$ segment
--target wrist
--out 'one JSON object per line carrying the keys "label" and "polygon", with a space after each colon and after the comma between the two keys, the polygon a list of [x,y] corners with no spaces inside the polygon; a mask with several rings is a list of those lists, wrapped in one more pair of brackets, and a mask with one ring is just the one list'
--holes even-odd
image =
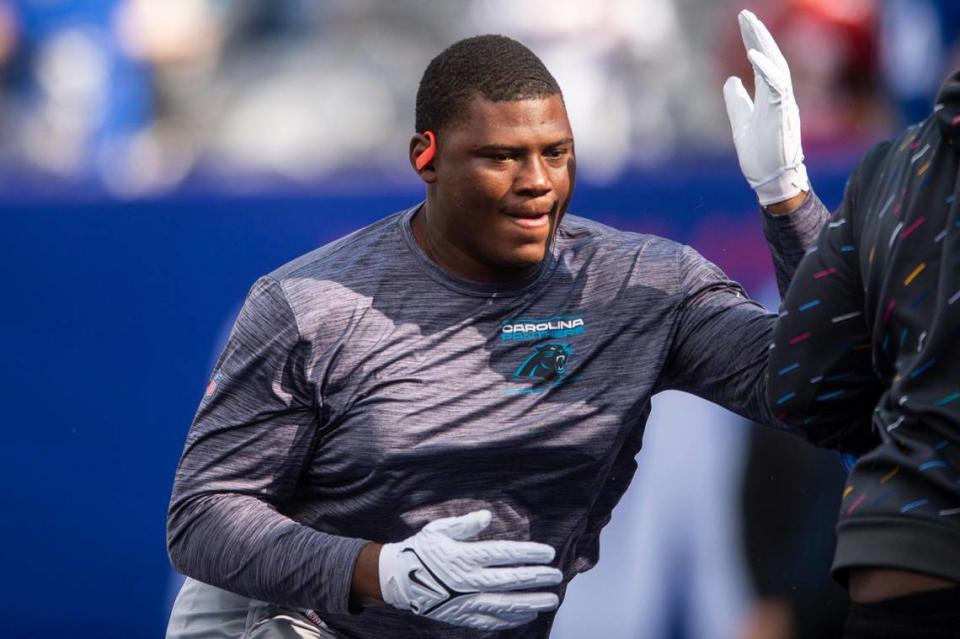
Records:
{"label": "wrist", "polygon": [[787,215],[799,209],[806,200],[809,195],[809,190],[805,190],[794,196],[782,201],[772,203],[763,207],[765,211],[775,216]]}
{"label": "wrist", "polygon": [[766,208],[792,199],[809,191],[810,187],[806,169],[801,156],[801,161],[793,166],[782,168],[765,179],[755,182],[751,181],[751,185],[757,195],[760,204]]}
{"label": "wrist", "polygon": [[350,608],[359,608],[383,605],[383,599],[380,584],[380,556],[382,544],[368,543],[361,550],[355,563],[350,592]]}

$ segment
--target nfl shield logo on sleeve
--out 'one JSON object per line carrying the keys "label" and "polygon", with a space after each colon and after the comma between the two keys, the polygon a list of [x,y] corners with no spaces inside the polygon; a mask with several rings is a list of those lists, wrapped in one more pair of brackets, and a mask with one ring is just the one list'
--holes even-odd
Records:
{"label": "nfl shield logo on sleeve", "polygon": [[210,380],[207,386],[204,394],[204,398],[207,399],[211,397],[216,391],[223,378],[222,374],[218,370],[213,376]]}

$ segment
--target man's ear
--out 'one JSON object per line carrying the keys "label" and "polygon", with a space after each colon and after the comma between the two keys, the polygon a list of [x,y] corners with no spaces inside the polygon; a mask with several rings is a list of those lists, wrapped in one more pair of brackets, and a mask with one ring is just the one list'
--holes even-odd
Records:
{"label": "man's ear", "polygon": [[426,131],[421,134],[415,134],[410,141],[410,160],[411,164],[424,182],[431,183],[435,181],[436,176],[433,164],[437,149],[437,143],[435,134],[431,131]]}

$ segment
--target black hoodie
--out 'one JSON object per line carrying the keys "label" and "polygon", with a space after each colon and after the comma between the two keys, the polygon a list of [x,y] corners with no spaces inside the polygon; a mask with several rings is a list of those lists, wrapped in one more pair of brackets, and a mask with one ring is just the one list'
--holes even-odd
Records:
{"label": "black hoodie", "polygon": [[841,207],[823,229],[816,248],[803,259],[784,300],[769,367],[769,400],[784,422],[804,428],[812,441],[862,455],[851,473],[841,507],[834,572],[843,580],[846,569],[856,566],[888,567],[920,572],[960,582],[960,203],[957,198],[960,157],[960,70],[945,82],[932,114],[893,141],[879,145],[863,159],[848,182]]}

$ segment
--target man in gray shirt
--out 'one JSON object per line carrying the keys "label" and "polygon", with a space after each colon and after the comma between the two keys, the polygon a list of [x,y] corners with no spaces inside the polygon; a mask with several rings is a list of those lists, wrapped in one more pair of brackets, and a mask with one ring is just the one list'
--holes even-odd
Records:
{"label": "man in gray shirt", "polygon": [[[767,350],[775,319],[693,249],[658,237],[626,233],[565,213],[575,184],[574,142],[559,87],[539,59],[517,42],[498,36],[482,36],[455,43],[430,63],[419,86],[411,162],[426,185],[427,200],[289,263],[253,284],[191,427],[176,476],[168,523],[168,547],[175,568],[190,576],[190,597],[210,586],[251,598],[245,633],[271,627],[277,636],[352,637],[546,637],[567,582],[597,562],[599,534],[633,476],[652,394],[669,388],[692,392],[759,422],[778,424],[764,400]],[[772,179],[759,179],[765,232],[783,286],[828,214],[809,189],[797,143],[778,129],[780,151]],[[760,66],[754,124],[744,123],[738,151],[759,122],[794,122],[794,98]],[[743,35],[750,49],[777,47],[754,23],[747,23]],[[192,636],[183,594],[170,635]],[[778,203],[762,202],[773,186]]]}

